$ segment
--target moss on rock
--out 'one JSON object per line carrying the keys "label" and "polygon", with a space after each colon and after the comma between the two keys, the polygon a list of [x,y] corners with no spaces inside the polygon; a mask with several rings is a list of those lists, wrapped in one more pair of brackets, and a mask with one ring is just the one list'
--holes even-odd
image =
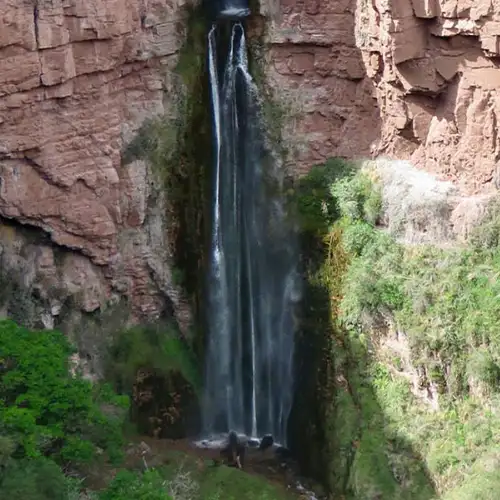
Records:
{"label": "moss on rock", "polygon": [[164,203],[170,253],[173,257],[174,273],[177,285],[181,285],[191,302],[197,320],[193,337],[198,353],[202,353],[203,339],[198,325],[202,322],[201,301],[205,286],[203,279],[204,274],[209,183],[212,166],[212,141],[208,76],[206,65],[206,45],[207,25],[202,6],[188,5],[185,10],[185,38],[174,72],[174,94],[169,96],[174,108],[170,115],[154,118],[146,121],[130,144],[125,149],[123,155],[125,163],[138,159],[146,159],[151,167],[157,185],[150,203]]}
{"label": "moss on rock", "polygon": [[200,376],[197,359],[189,346],[172,325],[135,327],[115,333],[106,360],[106,377],[119,393],[128,395],[132,399],[131,419],[141,433],[163,438],[181,438],[197,430],[197,402],[201,386]]}

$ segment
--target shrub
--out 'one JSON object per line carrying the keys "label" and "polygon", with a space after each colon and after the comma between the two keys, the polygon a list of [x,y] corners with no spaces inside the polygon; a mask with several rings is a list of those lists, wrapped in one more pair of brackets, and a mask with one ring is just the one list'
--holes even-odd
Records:
{"label": "shrub", "polygon": [[93,458],[97,447],[109,452],[113,458],[118,459],[121,442],[121,418],[103,414],[101,407],[102,403],[127,405],[126,398],[115,398],[108,389],[95,390],[90,383],[77,376],[71,377],[67,360],[74,351],[64,335],[56,331],[31,331],[10,321],[2,320],[0,326],[0,432],[14,443],[15,449],[12,455],[14,458],[50,456],[60,463],[71,463],[88,462]]}
{"label": "shrub", "polygon": [[165,327],[136,327],[118,333],[113,340],[109,354],[107,374],[109,378],[121,392],[131,393],[133,385],[136,381],[137,370],[145,368],[152,370],[158,375],[167,376],[174,372],[180,373],[196,392],[202,387],[195,357],[187,344],[170,325]]}
{"label": "shrub", "polygon": [[99,500],[172,500],[167,491],[167,483],[156,470],[152,469],[141,474],[125,470],[119,471],[107,489],[99,495]]}
{"label": "shrub", "polygon": [[380,190],[366,174],[362,173],[358,173],[352,177],[344,178],[331,185],[330,189],[333,197],[336,201],[340,215],[352,221],[363,220],[373,225],[375,225],[379,218],[382,206],[382,198]]}
{"label": "shrub", "polygon": [[[335,225],[342,233],[342,246],[349,259],[349,264],[341,282],[339,315],[338,319],[343,328],[348,330],[352,345],[363,345],[367,326],[380,326],[379,319],[387,319],[400,331],[404,331],[410,347],[400,346],[412,368],[421,378],[422,388],[432,381],[440,392],[439,409],[432,413],[412,391],[412,385],[402,372],[401,359],[390,359],[391,349],[370,352],[384,355],[383,362],[373,364],[368,370],[377,399],[384,411],[386,432],[395,439],[404,437],[423,456],[439,493],[450,490],[449,498],[490,498],[498,479],[491,471],[491,463],[498,464],[498,424],[495,415],[499,412],[500,352],[500,260],[498,210],[499,200],[493,202],[483,223],[473,231],[470,247],[442,248],[431,245],[404,246],[388,234],[374,227],[380,205],[379,194],[370,195],[370,183],[358,173],[333,185],[330,191],[336,202],[341,219]],[[409,474],[396,466],[397,476]],[[495,456],[487,462],[484,457]]]}
{"label": "shrub", "polygon": [[331,187],[337,180],[345,177],[350,178],[354,173],[354,169],[352,163],[337,158],[329,160],[323,165],[316,166],[312,168],[308,175],[300,179],[293,194],[296,201],[299,221],[303,231],[323,234],[332,223],[338,218],[339,214],[337,205],[331,191]]}
{"label": "shrub", "polygon": [[54,461],[41,457],[33,459],[11,460],[9,464],[3,471],[1,475],[0,490],[0,499],[39,500],[67,500],[68,496],[68,482],[61,469]]}

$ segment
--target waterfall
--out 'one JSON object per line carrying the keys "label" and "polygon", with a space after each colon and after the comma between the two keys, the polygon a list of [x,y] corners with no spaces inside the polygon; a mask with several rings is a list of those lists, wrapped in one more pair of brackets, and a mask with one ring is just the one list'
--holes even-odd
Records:
{"label": "waterfall", "polygon": [[299,297],[296,244],[293,230],[287,218],[279,182],[280,166],[267,143],[263,127],[258,89],[249,73],[245,32],[242,23],[230,21],[231,32],[225,59],[221,65],[218,53],[218,26],[214,25],[208,35],[208,60],[213,120],[214,164],[207,317],[208,321],[205,388],[203,409],[204,431],[208,436],[232,430],[255,437],[272,434],[277,442],[286,443],[286,425],[291,408],[293,391],[294,305]]}

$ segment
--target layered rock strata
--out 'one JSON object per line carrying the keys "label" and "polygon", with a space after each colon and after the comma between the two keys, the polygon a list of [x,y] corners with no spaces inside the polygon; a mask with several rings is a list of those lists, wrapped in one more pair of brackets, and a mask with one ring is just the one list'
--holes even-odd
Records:
{"label": "layered rock strata", "polygon": [[499,187],[500,142],[497,131],[497,118],[500,112],[500,0],[342,0],[331,2],[324,0],[268,0],[263,11],[272,19],[268,40],[270,47],[269,74],[296,109],[293,135],[303,140],[303,148],[299,150],[300,170],[333,154],[347,156],[385,155],[397,159],[409,159],[418,167],[435,174],[441,179],[452,181],[464,191],[474,193],[492,190]]}
{"label": "layered rock strata", "polygon": [[[166,221],[161,203],[149,203],[155,188],[149,165],[139,160],[124,166],[121,153],[147,117],[169,113],[175,96],[172,87],[173,70],[182,40],[181,0],[4,0],[0,6],[0,261],[6,283],[19,282],[38,298],[35,316],[48,326],[55,324],[69,297],[81,312],[99,311],[110,302],[128,299],[135,319],[152,319],[173,308],[186,329],[190,313],[172,279]],[[500,185],[498,171],[499,151],[498,126],[500,75],[500,0],[262,0],[261,9],[266,36],[265,66],[268,79],[285,109],[285,134],[293,148],[288,162],[297,176],[305,172],[313,165],[335,155],[351,158],[381,155],[410,160],[414,165],[452,183],[467,194],[486,193]],[[8,312],[20,301],[11,299],[2,309]]]}
{"label": "layered rock strata", "polygon": [[[132,307],[132,319],[154,319],[173,307],[181,324],[187,327],[189,312],[171,278],[164,217],[160,206],[148,206],[148,199],[155,188],[149,166],[139,160],[124,166],[120,154],[146,118],[169,112],[173,99],[170,79],[182,39],[181,4],[175,0],[4,0],[0,6],[0,235],[0,259],[5,282],[17,281],[39,298],[35,316],[51,327],[70,296],[74,308],[89,313],[125,298]],[[14,310],[16,305],[8,296],[3,308]]]}

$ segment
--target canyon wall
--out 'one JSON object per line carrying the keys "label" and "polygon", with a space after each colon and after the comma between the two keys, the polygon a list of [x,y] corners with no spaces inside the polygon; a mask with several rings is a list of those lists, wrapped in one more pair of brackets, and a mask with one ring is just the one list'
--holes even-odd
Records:
{"label": "canyon wall", "polygon": [[300,172],[333,154],[348,157],[379,155],[411,160],[414,165],[437,175],[439,179],[453,181],[463,192],[474,193],[489,191],[500,187],[499,173],[500,143],[497,133],[497,117],[500,112],[500,0],[280,0],[267,0],[262,12],[270,17],[268,74],[295,111],[289,133],[302,143],[297,150]]}
{"label": "canyon wall", "polygon": [[91,313],[125,301],[132,320],[152,320],[164,314],[177,314],[180,325],[187,329],[189,312],[181,293],[173,283],[164,213],[160,202],[148,203],[156,188],[150,168],[143,160],[123,165],[122,152],[146,118],[169,113],[174,101],[172,75],[183,36],[182,0],[3,0],[0,6],[0,261],[2,272],[2,312],[29,324],[58,325],[61,314],[69,307],[76,312]]}
{"label": "canyon wall", "polygon": [[[0,6],[0,216],[1,314],[57,327],[61,315],[67,308],[89,314],[125,300],[134,320],[149,320],[174,312],[185,331],[190,321],[189,308],[173,278],[172,257],[162,197],[149,164],[139,160],[124,165],[122,154],[147,117],[171,114],[176,98],[174,69],[185,34],[184,0],[4,0]],[[415,165],[453,183],[466,194],[492,192],[500,183],[497,172],[500,147],[497,131],[500,79],[500,0],[261,0],[259,24],[264,34],[263,55],[268,81],[284,111],[285,137],[290,147],[289,166],[297,176],[331,156],[353,158],[383,155],[411,161]]]}

